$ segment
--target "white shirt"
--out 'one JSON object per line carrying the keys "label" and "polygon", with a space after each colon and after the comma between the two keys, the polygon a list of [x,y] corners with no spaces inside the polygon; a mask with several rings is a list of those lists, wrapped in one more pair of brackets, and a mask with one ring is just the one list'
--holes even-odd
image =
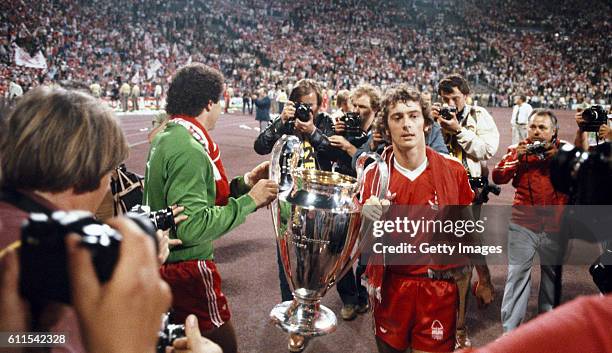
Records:
{"label": "white shirt", "polygon": [[[462,149],[465,154],[467,166],[471,177],[480,177],[482,174],[482,166],[481,162],[488,160],[496,153],[499,143],[499,132],[492,116],[482,107],[473,107],[466,105],[464,111],[465,123],[462,127],[460,132],[456,135],[458,144]],[[473,108],[474,114],[471,113]]]}
{"label": "white shirt", "polygon": [[12,99],[16,97],[20,97],[23,95],[23,91],[22,87],[18,84],[14,82],[10,82],[9,87],[9,99]]}
{"label": "white shirt", "polygon": [[512,125],[521,124],[526,124],[528,123],[528,119],[531,114],[533,110],[532,106],[530,104],[526,103],[522,103],[521,105],[514,105],[512,114],[511,119],[511,123]]}

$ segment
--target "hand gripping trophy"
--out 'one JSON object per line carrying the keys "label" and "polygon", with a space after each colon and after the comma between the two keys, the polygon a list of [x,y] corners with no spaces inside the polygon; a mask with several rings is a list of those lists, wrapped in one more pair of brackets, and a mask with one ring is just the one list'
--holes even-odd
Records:
{"label": "hand gripping trophy", "polygon": [[357,179],[339,173],[300,168],[302,149],[300,140],[294,136],[283,136],[276,144],[272,152],[270,171],[270,178],[278,182],[280,188],[278,199],[272,203],[272,217],[277,241],[286,276],[294,297],[293,301],[286,301],[275,306],[270,314],[271,321],[286,332],[307,337],[321,336],[336,331],[337,320],[333,312],[319,302],[325,294],[353,265],[371,234],[371,222],[361,217],[361,207],[357,199],[363,181],[365,160],[372,158],[379,166],[379,199],[387,195],[388,177],[385,162],[377,154],[371,153],[360,156],[357,163]]}

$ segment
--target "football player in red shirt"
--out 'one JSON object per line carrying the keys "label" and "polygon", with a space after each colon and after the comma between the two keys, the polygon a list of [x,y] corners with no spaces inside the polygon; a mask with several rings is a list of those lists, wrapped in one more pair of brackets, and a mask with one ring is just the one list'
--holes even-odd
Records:
{"label": "football player in red shirt", "polygon": [[[376,340],[379,352],[403,352],[410,347],[412,352],[449,352],[454,350],[457,301],[457,288],[454,279],[463,269],[467,270],[468,261],[451,264],[439,264],[434,261],[424,264],[413,262],[415,257],[426,258],[428,254],[406,255],[407,264],[386,266],[377,254],[372,255],[366,271],[367,281],[373,304]],[[470,205],[474,195],[470,187],[467,174],[462,164],[454,158],[440,154],[425,146],[425,119],[430,118],[430,108],[419,92],[404,86],[399,86],[387,92],[382,104],[382,119],[386,132],[392,143],[383,153],[389,172],[389,192],[393,205],[421,205],[407,210],[390,209],[384,218],[389,219],[389,214],[414,217],[416,212],[419,218],[424,214],[428,217],[435,216],[440,207],[454,205]],[[374,196],[378,193],[376,180],[377,166],[371,165],[366,171],[365,179],[360,198],[366,205],[377,205],[381,211],[386,200],[380,201]],[[364,206],[364,216],[368,212]]]}

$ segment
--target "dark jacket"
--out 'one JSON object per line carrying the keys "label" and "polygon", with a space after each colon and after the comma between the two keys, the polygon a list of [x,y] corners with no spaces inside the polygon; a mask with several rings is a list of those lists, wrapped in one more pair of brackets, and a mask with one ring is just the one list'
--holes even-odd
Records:
{"label": "dark jacket", "polygon": [[314,124],[316,128],[315,132],[309,136],[294,133],[294,124],[290,121],[283,124],[280,116],[274,119],[271,123],[257,138],[254,143],[255,152],[261,155],[265,155],[270,153],[275,143],[284,135],[295,135],[303,140],[307,140],[314,150],[316,162],[319,170],[331,170],[332,163],[328,156],[319,152],[332,148],[327,137],[334,134],[332,119],[325,113],[319,113],[314,119]]}
{"label": "dark jacket", "polygon": [[[335,163],[335,171],[346,175],[352,176],[356,177],[356,172],[353,163],[353,157],[344,151],[340,149],[330,146],[325,146],[321,151],[321,153],[326,155],[331,160]],[[346,140],[350,142],[354,146],[358,149],[358,154],[360,148],[367,142],[371,134],[368,132],[362,131],[362,135],[354,137],[350,136],[350,137],[345,136]]]}
{"label": "dark jacket", "polygon": [[258,99],[255,100],[254,103],[256,107],[256,115],[255,119],[258,121],[269,121],[270,119],[270,111],[271,101],[270,99],[267,95],[266,97]]}

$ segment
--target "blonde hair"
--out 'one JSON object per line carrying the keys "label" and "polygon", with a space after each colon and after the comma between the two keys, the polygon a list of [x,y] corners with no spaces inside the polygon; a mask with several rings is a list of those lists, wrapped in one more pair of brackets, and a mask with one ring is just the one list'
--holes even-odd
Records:
{"label": "blonde hair", "polygon": [[112,111],[93,97],[85,93],[58,88],[40,87],[29,91],[20,101],[4,123],[5,130],[0,142],[0,164],[3,171],[1,186],[47,192],[61,192],[74,188],[74,193],[83,193],[96,190],[100,185],[101,179],[127,158],[129,150],[126,139]]}
{"label": "blonde hair", "polygon": [[348,102],[348,101],[350,97],[350,91],[349,91],[345,89],[344,90],[340,90],[337,94],[336,99],[336,106],[339,107],[343,104]]}
{"label": "blonde hair", "polygon": [[370,100],[370,106],[372,111],[377,112],[381,109],[381,94],[379,90],[373,86],[369,84],[362,84],[357,87],[351,94],[351,99],[356,99],[364,95],[368,96]]}

